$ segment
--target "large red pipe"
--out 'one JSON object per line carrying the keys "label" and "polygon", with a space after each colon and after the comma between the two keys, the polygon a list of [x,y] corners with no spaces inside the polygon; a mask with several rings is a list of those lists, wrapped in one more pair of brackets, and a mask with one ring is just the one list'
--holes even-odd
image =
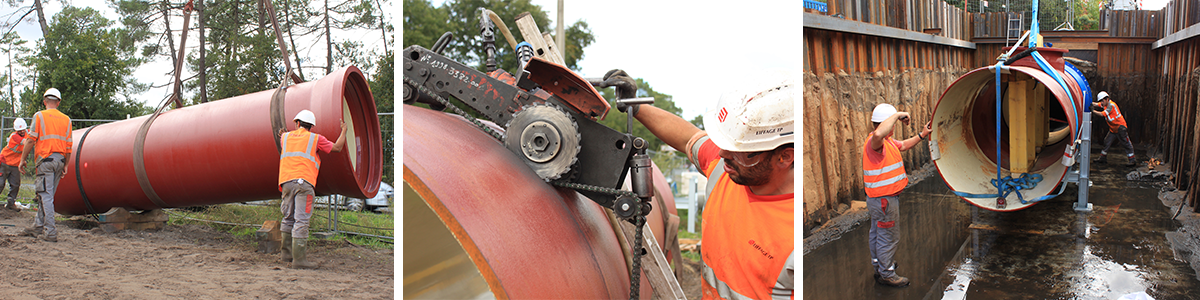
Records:
{"label": "large red pipe", "polygon": [[[116,206],[136,210],[218,204],[278,198],[280,194],[277,186],[279,154],[272,125],[271,103],[275,89],[166,111],[155,119],[146,134],[144,142],[144,170],[151,189],[162,201],[153,201],[138,180],[135,171],[135,142],[139,129],[149,116],[98,125],[73,131],[73,156],[56,193],[56,212],[67,215],[102,213]],[[351,197],[370,198],[378,191],[382,173],[382,141],[375,104],[364,75],[358,68],[351,66],[336,71],[319,80],[288,86],[281,115],[288,131],[296,128],[291,119],[302,109],[312,110],[318,120],[312,130],[332,140],[340,133],[339,122],[343,121],[353,130],[348,134],[346,147],[340,152],[323,155],[315,191],[319,194],[339,194]]]}
{"label": "large red pipe", "polygon": [[[460,117],[417,107],[404,106],[404,149],[403,153],[405,245],[420,245],[417,250],[404,252],[404,298],[611,299],[628,297],[630,279],[622,248],[603,207],[572,190],[548,185],[514,154],[493,138]],[[655,205],[646,219],[659,245],[665,245],[665,230],[660,211],[675,212],[674,200],[664,177],[654,169],[656,197],[662,197],[662,205]],[[643,273],[640,296],[648,300],[653,292]]]}

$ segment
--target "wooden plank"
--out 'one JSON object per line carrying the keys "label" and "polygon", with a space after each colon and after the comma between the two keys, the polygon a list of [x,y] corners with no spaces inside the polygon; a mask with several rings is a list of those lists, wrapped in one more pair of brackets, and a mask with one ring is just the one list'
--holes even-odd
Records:
{"label": "wooden plank", "polygon": [[516,23],[518,28],[526,42],[530,43],[534,50],[535,55],[539,57],[555,63],[565,65],[565,62],[558,52],[550,48],[550,44],[545,40],[531,14],[527,12],[518,16]]}
{"label": "wooden plank", "polygon": [[[659,299],[686,299],[682,290],[664,255],[653,234],[653,230],[650,230],[648,223],[642,224],[643,238],[642,245],[644,246],[647,253],[641,256],[641,268],[643,273],[650,282],[654,292],[654,298]],[[624,221],[618,221],[627,239],[628,245],[633,245],[636,232],[636,226]]]}
{"label": "wooden plank", "polygon": [[1030,164],[1034,158],[1031,132],[1027,116],[1029,116],[1031,103],[1030,83],[1026,80],[1009,82],[1005,96],[1009,104],[1006,108],[1008,118],[1009,137],[1010,171],[1014,174],[1030,172]]}

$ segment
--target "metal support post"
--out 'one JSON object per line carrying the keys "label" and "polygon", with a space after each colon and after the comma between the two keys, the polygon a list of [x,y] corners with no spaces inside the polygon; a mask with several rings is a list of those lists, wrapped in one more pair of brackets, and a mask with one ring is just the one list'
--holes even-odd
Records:
{"label": "metal support post", "polygon": [[1079,167],[1077,184],[1078,188],[1078,200],[1074,207],[1075,211],[1084,212],[1091,211],[1093,207],[1088,201],[1088,191],[1091,184],[1089,177],[1092,125],[1092,117],[1090,106],[1083,115],[1082,127],[1080,131],[1081,141],[1079,146],[1077,158]]}

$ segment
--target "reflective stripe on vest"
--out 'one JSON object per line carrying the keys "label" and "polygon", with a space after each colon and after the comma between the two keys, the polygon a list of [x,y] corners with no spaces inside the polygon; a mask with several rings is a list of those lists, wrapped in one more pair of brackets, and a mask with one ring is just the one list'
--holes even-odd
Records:
{"label": "reflective stripe on vest", "polygon": [[[281,160],[287,157],[299,157],[304,158],[313,162],[318,170],[320,167],[320,163],[315,157],[311,155],[313,148],[317,138],[315,133],[309,133],[309,141],[306,148],[305,152],[282,152],[280,158]],[[290,132],[284,134],[283,139],[286,143],[288,136]]]}
{"label": "reflective stripe on vest", "polygon": [[[785,263],[785,265],[776,281],[776,283],[771,292],[772,299],[781,300],[786,300],[791,298],[794,293],[794,250]],[[755,299],[755,298],[743,295],[734,291],[724,282],[716,278],[715,273],[701,260],[702,278],[705,284],[704,288],[713,289],[720,298],[732,300]]]}
{"label": "reflective stripe on vest", "polygon": [[37,160],[39,161],[54,153],[59,153],[65,156],[70,156],[72,144],[71,135],[71,119],[56,109],[48,109],[35,113],[34,118],[34,124],[27,135],[36,139],[34,152]]}
{"label": "reflective stripe on vest", "polygon": [[35,115],[35,122],[40,124],[40,132],[47,134],[39,136],[39,140],[46,139],[50,139],[63,141],[65,142],[69,140],[63,135],[49,134],[46,129],[46,123],[43,116],[40,113]]}
{"label": "reflective stripe on vest", "polygon": [[1115,104],[1110,103],[1109,107],[1113,111],[1107,114],[1111,117],[1107,118],[1109,122],[1114,122],[1119,118],[1121,117],[1121,114],[1119,110],[1115,105]]}
{"label": "reflective stripe on vest", "polygon": [[883,157],[881,161],[871,161],[868,157],[867,151],[873,151],[869,148],[870,138],[869,134],[867,140],[863,147],[864,154],[862,162],[864,186],[869,197],[878,197],[892,195],[901,191],[907,184],[907,177],[902,158],[899,150],[890,138],[884,138],[881,150]]}

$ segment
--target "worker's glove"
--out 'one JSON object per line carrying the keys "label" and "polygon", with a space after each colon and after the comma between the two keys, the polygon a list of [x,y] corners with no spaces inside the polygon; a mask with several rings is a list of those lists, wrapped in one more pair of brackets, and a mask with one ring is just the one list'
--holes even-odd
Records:
{"label": "worker's glove", "polygon": [[637,82],[628,75],[625,71],[619,69],[615,69],[607,72],[603,78],[603,82],[602,87],[607,87],[611,86],[615,87],[618,99],[624,99],[635,98],[637,93]]}

